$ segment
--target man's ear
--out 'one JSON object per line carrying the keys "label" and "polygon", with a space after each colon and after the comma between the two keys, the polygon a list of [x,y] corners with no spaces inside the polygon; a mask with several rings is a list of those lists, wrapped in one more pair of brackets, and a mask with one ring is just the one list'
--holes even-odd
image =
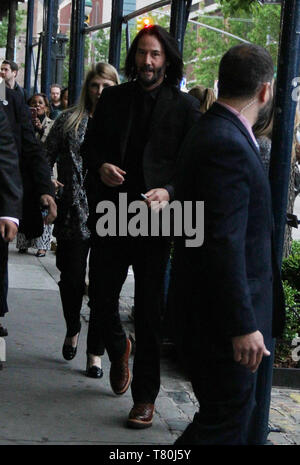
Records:
{"label": "man's ear", "polygon": [[266,83],[263,83],[261,88],[258,94],[258,98],[259,102],[264,103],[266,103],[267,102],[270,89],[271,85],[269,82],[264,82]]}

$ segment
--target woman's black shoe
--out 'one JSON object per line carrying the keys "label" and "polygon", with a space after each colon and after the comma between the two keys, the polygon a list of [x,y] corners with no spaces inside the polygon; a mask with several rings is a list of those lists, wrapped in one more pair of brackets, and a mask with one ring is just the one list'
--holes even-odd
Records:
{"label": "woman's black shoe", "polygon": [[73,359],[76,355],[77,351],[77,346],[75,347],[68,345],[63,344],[62,352],[64,359],[69,361]]}
{"label": "woman's black shoe", "polygon": [[87,377],[96,378],[102,378],[103,374],[103,369],[95,365],[89,366],[89,356],[87,356],[86,375]]}
{"label": "woman's black shoe", "polygon": [[78,335],[76,348],[71,345],[64,344],[62,350],[62,354],[64,358],[64,359],[69,361],[73,359],[76,355],[77,351],[78,341],[81,328],[81,325],[79,330]]}
{"label": "woman's black shoe", "polygon": [[28,251],[28,249],[26,248],[20,248],[18,251],[18,253],[23,254],[27,253]]}

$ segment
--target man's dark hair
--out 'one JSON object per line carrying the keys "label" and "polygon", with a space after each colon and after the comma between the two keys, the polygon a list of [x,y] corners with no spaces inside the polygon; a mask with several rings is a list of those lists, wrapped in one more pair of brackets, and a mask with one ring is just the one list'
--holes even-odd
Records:
{"label": "man's dark hair", "polygon": [[14,62],[9,60],[5,60],[1,63],[4,64],[8,64],[10,66],[11,70],[11,71],[15,71],[18,72],[18,68],[19,69],[17,64]]}
{"label": "man's dark hair", "polygon": [[274,74],[274,65],[271,56],[267,50],[260,46],[252,44],[240,44],[229,49],[222,58],[219,67],[218,96],[225,98],[246,98],[253,97],[257,91],[264,82],[272,82]]}
{"label": "man's dark hair", "polygon": [[163,47],[166,56],[166,60],[168,63],[165,81],[171,85],[178,85],[183,77],[183,62],[175,39],[163,28],[157,25],[152,25],[154,26],[147,27],[141,30],[134,39],[128,52],[125,63],[125,74],[129,80],[135,79],[137,75],[137,71],[136,67],[135,58],[139,39],[145,35],[154,35]]}
{"label": "man's dark hair", "polygon": [[61,90],[62,90],[62,86],[60,84],[54,83],[55,84],[51,84],[50,89],[50,90],[55,87],[60,89]]}

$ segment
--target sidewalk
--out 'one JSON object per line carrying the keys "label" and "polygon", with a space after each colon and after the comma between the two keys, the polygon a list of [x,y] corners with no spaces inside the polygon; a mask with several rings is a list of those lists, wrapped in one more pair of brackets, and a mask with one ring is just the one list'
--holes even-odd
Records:
{"label": "sidewalk", "polygon": [[[55,264],[55,254],[49,251],[45,258],[36,258],[32,249],[25,255],[18,254],[13,243],[10,248],[9,267],[9,303],[10,311],[2,321],[9,331],[9,335],[6,339],[6,361],[0,375],[0,445],[40,444],[93,445],[171,445],[192,419],[198,407],[190,384],[171,357],[162,357],[162,385],[156,404],[156,412],[152,428],[141,430],[126,429],[126,420],[132,405],[130,389],[124,396],[118,397],[112,393],[109,383],[109,362],[106,354],[103,358],[104,377],[100,380],[87,378],[84,373],[86,360],[85,353],[88,316],[87,298],[84,303],[82,311],[82,324],[77,356],[72,362],[65,361],[60,353],[65,334],[65,329],[57,284],[59,277]],[[269,437],[273,444],[300,444],[300,391],[273,388],[270,424],[280,428],[281,432],[271,433]],[[120,303],[122,318],[128,332],[133,328],[129,316],[133,298],[133,277],[130,272],[122,291]]]}

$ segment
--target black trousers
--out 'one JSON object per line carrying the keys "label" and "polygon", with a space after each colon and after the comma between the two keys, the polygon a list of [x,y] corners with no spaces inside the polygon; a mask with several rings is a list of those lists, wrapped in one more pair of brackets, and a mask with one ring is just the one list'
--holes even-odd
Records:
{"label": "black trousers", "polygon": [[201,359],[190,366],[190,373],[193,389],[200,405],[199,412],[195,414],[193,421],[174,444],[179,445],[262,445],[266,443],[268,432],[268,424],[272,382],[272,370],[274,345],[272,340],[265,340],[265,344],[272,354],[270,357],[264,357],[256,373],[252,372],[233,360],[230,348],[226,354],[221,350],[216,358],[210,359],[209,354],[206,360]]}
{"label": "black trousers", "polygon": [[71,337],[77,334],[80,329],[80,314],[85,287],[85,280],[88,254],[90,246],[90,240],[61,240],[57,240],[56,265],[60,272],[61,272],[59,286],[64,316],[67,328],[67,337]]}
{"label": "black trousers", "polygon": [[132,394],[134,402],[154,402],[158,394],[160,386],[160,351],[162,307],[163,299],[165,268],[169,257],[170,243],[166,238],[131,237],[95,239],[92,242],[89,266],[89,297],[90,315],[87,345],[87,351],[94,354],[102,355],[106,349],[111,361],[117,359],[124,353],[126,346],[126,335],[121,323],[118,305],[119,297],[123,284],[126,279],[129,266],[132,265],[135,279],[134,311],[135,325],[136,349],[133,367]]}
{"label": "black trousers", "polygon": [[8,312],[7,302],[8,282],[8,243],[4,241],[0,234],[0,316],[4,316],[6,312]]}

